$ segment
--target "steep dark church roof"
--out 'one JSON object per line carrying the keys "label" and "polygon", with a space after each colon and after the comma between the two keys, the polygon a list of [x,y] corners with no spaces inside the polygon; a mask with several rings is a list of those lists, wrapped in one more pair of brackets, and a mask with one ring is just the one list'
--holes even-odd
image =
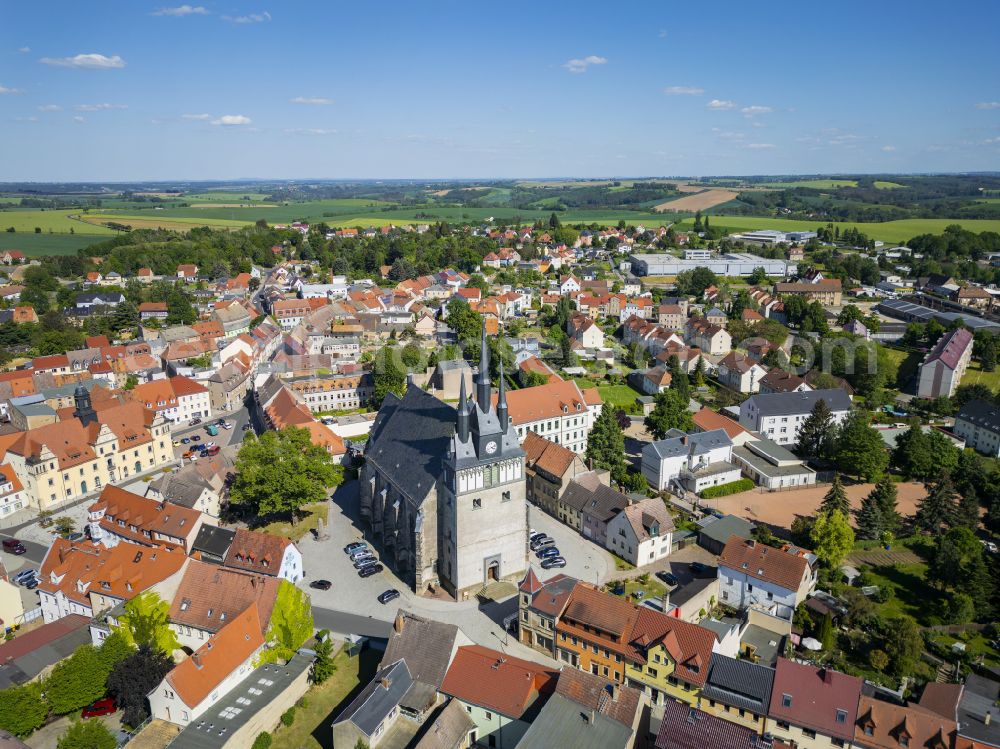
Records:
{"label": "steep dark church roof", "polygon": [[443,473],[443,462],[447,454],[449,439],[455,430],[456,412],[454,408],[411,383],[401,399],[387,395],[371,433],[365,453],[367,458],[405,494],[419,506]]}

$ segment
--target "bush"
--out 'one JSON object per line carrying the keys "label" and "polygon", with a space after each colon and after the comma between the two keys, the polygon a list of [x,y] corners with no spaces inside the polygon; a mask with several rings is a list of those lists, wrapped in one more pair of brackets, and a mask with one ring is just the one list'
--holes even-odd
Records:
{"label": "bush", "polygon": [[295,717],[296,709],[294,706],[285,711],[281,716],[281,723],[286,726],[290,726],[294,723]]}
{"label": "bush", "polygon": [[735,481],[720,485],[707,488],[701,492],[700,496],[704,499],[708,499],[727,496],[753,489],[755,485],[751,479],[744,478]]}
{"label": "bush", "polygon": [[269,749],[272,743],[272,735],[268,732],[261,732],[255,739],[252,745],[252,749]]}

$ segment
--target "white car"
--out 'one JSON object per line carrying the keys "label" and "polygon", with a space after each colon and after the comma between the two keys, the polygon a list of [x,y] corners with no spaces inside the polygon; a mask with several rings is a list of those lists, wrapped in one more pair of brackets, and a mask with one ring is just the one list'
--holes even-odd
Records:
{"label": "white car", "polygon": [[226,422],[222,424],[222,427],[227,430],[229,430],[233,428],[233,426],[230,422]]}

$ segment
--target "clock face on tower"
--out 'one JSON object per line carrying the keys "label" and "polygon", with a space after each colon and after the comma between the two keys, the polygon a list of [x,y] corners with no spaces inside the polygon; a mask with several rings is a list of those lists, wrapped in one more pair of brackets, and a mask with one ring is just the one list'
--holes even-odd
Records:
{"label": "clock face on tower", "polygon": [[490,455],[494,454],[497,449],[497,441],[492,440],[485,443],[485,452]]}

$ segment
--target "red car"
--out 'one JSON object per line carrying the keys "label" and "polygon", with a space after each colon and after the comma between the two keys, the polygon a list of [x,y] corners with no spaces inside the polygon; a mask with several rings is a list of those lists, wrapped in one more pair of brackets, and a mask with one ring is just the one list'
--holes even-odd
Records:
{"label": "red car", "polygon": [[109,715],[115,712],[116,708],[114,698],[110,697],[106,697],[96,701],[82,710],[81,717],[85,719]]}

